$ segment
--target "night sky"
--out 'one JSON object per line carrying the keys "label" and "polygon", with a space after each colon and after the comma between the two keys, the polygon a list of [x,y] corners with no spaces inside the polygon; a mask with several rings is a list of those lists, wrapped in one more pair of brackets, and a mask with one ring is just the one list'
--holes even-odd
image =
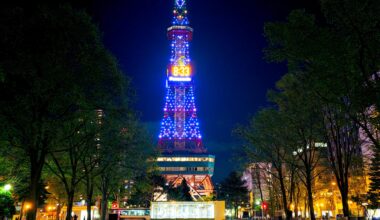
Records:
{"label": "night sky", "polygon": [[[308,11],[315,12],[319,6],[316,0],[187,0],[190,24],[194,29],[194,37],[191,43],[191,56],[195,70],[195,95],[203,141],[209,152],[216,155],[215,173],[213,178],[215,182],[219,182],[233,169],[239,169],[238,165],[233,159],[234,152],[238,152],[240,145],[239,140],[232,135],[232,130],[239,124],[246,124],[248,120],[257,110],[268,105],[266,101],[266,94],[267,90],[274,87],[275,83],[286,71],[286,64],[267,63],[263,58],[263,50],[267,44],[263,34],[263,27],[265,22],[274,21],[285,21],[287,16],[292,9],[304,8]],[[103,35],[105,45],[117,58],[124,72],[132,77],[134,87],[137,93],[135,107],[140,114],[142,121],[147,125],[154,141],[157,140],[160,121],[163,115],[165,88],[165,74],[170,55],[169,42],[166,37],[166,29],[171,24],[173,0],[96,0],[87,2],[87,11],[93,16]]]}

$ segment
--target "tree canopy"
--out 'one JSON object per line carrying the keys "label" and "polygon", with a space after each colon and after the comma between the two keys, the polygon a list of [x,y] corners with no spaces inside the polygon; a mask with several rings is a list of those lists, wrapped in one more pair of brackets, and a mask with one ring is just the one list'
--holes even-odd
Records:
{"label": "tree canopy", "polygon": [[[94,171],[90,174],[103,173],[110,169],[121,177],[115,180],[115,175],[109,175],[119,187],[125,179],[138,175],[131,173],[143,172],[147,158],[153,155],[150,143],[139,123],[131,104],[133,96],[129,78],[120,69],[118,63],[111,53],[104,47],[100,32],[87,13],[73,8],[67,4],[45,4],[41,2],[34,5],[15,4],[0,8],[0,48],[0,126],[0,160],[9,161],[6,172],[12,173],[13,168],[22,164],[25,175],[20,178],[27,181],[26,200],[30,205],[28,219],[34,219],[41,194],[40,185],[43,180],[44,173],[49,172],[61,181],[68,194],[67,205],[71,204],[81,182],[87,178],[81,170]],[[104,116],[102,120],[98,120],[100,110]],[[110,190],[105,189],[107,194],[105,204]]]}

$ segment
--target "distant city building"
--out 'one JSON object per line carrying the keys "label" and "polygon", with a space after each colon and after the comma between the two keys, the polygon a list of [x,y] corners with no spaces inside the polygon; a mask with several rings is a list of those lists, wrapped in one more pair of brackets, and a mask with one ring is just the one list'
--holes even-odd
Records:
{"label": "distant city building", "polygon": [[269,201],[270,197],[269,187],[270,187],[272,180],[271,171],[272,167],[271,163],[263,162],[256,162],[258,163],[253,163],[249,165],[245,172],[243,174],[243,180],[246,181],[246,185],[249,192],[251,192],[251,202],[255,204],[256,205],[260,205],[264,201]]}

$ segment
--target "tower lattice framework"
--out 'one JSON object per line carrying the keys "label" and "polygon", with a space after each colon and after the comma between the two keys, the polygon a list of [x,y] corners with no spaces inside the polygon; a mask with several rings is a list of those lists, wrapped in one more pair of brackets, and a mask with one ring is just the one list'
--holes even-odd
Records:
{"label": "tower lattice framework", "polygon": [[164,113],[159,134],[158,147],[162,154],[158,159],[158,164],[162,174],[170,184],[177,186],[184,178],[191,189],[191,192],[194,198],[198,199],[213,192],[213,185],[211,179],[213,172],[215,159],[213,155],[208,155],[206,149],[203,145],[197,114],[197,110],[195,102],[193,76],[193,69],[189,52],[190,42],[193,36],[193,30],[189,25],[188,12],[186,4],[186,0],[174,0],[173,16],[172,25],[167,30],[167,36],[170,41],[171,51],[170,59],[167,70],[165,104],[163,109]]}

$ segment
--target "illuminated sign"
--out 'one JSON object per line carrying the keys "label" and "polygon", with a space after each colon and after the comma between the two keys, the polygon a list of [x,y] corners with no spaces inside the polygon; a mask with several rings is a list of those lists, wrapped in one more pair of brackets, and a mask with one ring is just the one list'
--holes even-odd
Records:
{"label": "illuminated sign", "polygon": [[190,82],[191,80],[191,78],[189,77],[169,77],[169,81],[173,81],[184,82]]}
{"label": "illuminated sign", "polygon": [[225,219],[224,212],[225,214],[225,201],[196,202],[182,202],[151,202],[151,219],[211,219],[220,220]]}
{"label": "illuminated sign", "polygon": [[189,65],[185,65],[187,66],[172,66],[171,72],[172,76],[179,77],[177,76],[184,77],[189,77],[191,74],[191,66]]}
{"label": "illuminated sign", "polygon": [[170,73],[169,80],[172,81],[188,82],[192,80],[191,79],[192,70],[191,66],[186,59],[185,56],[181,56],[172,64],[169,70]]}

